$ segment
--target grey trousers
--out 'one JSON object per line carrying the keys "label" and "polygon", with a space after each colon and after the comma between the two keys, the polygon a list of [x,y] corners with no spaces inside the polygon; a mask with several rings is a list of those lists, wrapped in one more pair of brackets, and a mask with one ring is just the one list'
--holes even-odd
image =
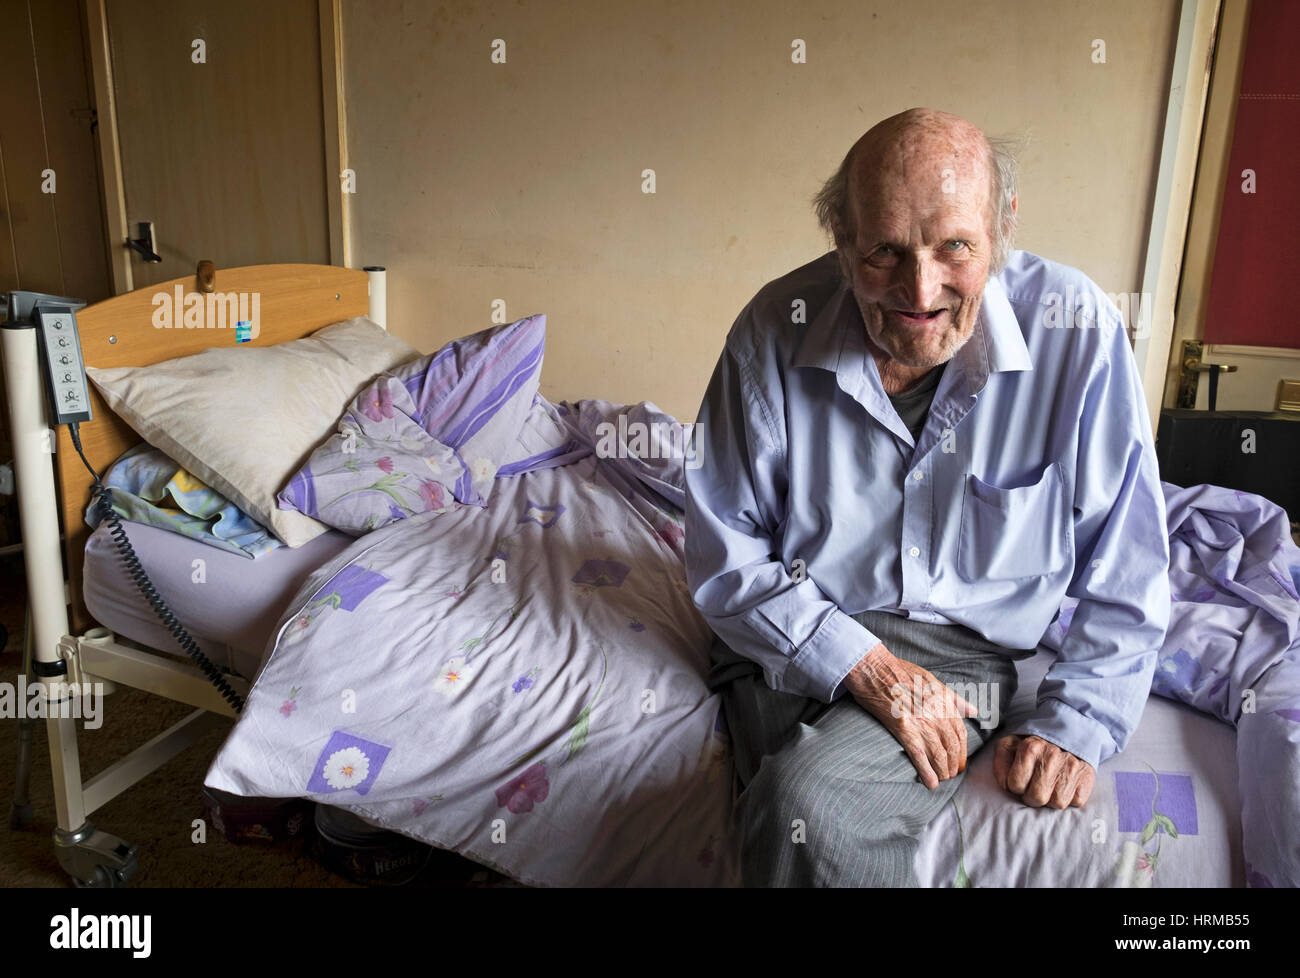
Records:
{"label": "grey trousers", "polygon": [[[955,793],[965,773],[926,789],[904,749],[886,728],[847,694],[831,704],[770,689],[757,665],[715,639],[709,685],[720,694],[734,750],[738,796],[735,812],[742,845],[742,879],[745,886],[916,887],[913,865],[921,833]],[[1004,711],[1017,690],[1015,660],[1030,657],[1035,650],[1004,650],[963,626],[923,623],[885,612],[866,612],[853,617],[879,637],[892,654],[927,669],[945,684],[987,683]],[[967,757],[991,740],[996,732],[967,719]]]}

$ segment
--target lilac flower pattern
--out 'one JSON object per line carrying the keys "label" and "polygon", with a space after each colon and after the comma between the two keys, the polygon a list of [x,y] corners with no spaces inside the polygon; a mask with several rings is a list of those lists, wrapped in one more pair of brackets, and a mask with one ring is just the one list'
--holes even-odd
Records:
{"label": "lilac flower pattern", "polygon": [[291,690],[288,698],[280,706],[279,711],[285,718],[289,718],[297,708],[296,699],[301,687],[294,686]]}
{"label": "lilac flower pattern", "polygon": [[413,418],[414,405],[409,394],[397,379],[385,375],[357,396],[333,435],[317,449],[276,498],[281,508],[294,508],[337,528],[360,534],[419,513],[444,510],[454,501],[482,505],[485,498],[471,486],[469,472],[453,448],[428,434]]}
{"label": "lilac flower pattern", "polygon": [[681,552],[684,538],[684,530],[673,518],[669,517],[661,521],[656,528],[659,536],[676,552]]}
{"label": "lilac flower pattern", "polygon": [[441,510],[447,507],[447,493],[441,484],[431,480],[424,479],[419,482],[418,490],[425,512]]}
{"label": "lilac flower pattern", "polygon": [[444,796],[441,794],[437,794],[424,798],[412,799],[412,813],[416,816],[422,815],[430,806],[434,802],[443,800]]}
{"label": "lilac flower pattern", "polygon": [[521,676],[514,681],[511,686],[512,691],[516,694],[524,692],[532,688],[535,684],[536,678],[541,671],[539,667],[535,667],[527,673]]}
{"label": "lilac flower pattern", "polygon": [[606,586],[621,587],[631,568],[619,561],[590,559],[585,562],[572,579],[572,583],[593,588]]}
{"label": "lilac flower pattern", "polygon": [[544,763],[538,762],[529,767],[519,778],[514,779],[496,790],[495,795],[498,807],[505,807],[514,814],[521,814],[531,812],[535,804],[539,804],[547,799],[550,789],[550,784],[546,774],[546,767]]}
{"label": "lilac flower pattern", "polygon": [[365,393],[360,400],[360,407],[363,412],[371,421],[378,422],[394,417],[393,399],[392,393],[388,386],[388,378],[384,377],[369,389]]}

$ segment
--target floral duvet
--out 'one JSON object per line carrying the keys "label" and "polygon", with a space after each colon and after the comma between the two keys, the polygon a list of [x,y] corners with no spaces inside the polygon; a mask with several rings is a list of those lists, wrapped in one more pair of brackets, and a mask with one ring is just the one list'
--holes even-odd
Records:
{"label": "floral duvet", "polygon": [[[306,798],[347,808],[377,824],[463,855],[531,885],[727,885],[739,879],[726,831],[730,810],[731,764],[719,701],[704,687],[711,633],[686,592],[681,561],[680,510],[653,490],[667,487],[639,460],[598,459],[594,454],[572,464],[498,480],[487,508],[461,507],[397,522],[361,538],[313,576],[291,603],[238,722],[207,774],[207,785],[242,795]],[[589,433],[604,415],[591,402],[560,410]]]}

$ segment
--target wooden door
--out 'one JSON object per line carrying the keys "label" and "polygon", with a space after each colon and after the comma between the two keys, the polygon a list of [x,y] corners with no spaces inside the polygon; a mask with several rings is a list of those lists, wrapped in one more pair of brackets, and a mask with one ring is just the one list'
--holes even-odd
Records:
{"label": "wooden door", "polygon": [[[96,118],[87,62],[86,31],[81,0],[0,0],[0,36],[5,42],[4,80],[0,85],[0,292],[20,289],[64,295],[93,302],[112,295],[95,141]],[[19,537],[17,509],[13,496],[0,495],[0,555],[15,555]],[[12,458],[7,411],[0,407],[0,465]],[[0,378],[0,404],[4,403],[4,384]]]}
{"label": "wooden door", "polygon": [[200,259],[212,259],[218,268],[280,262],[330,263],[320,29],[317,0],[170,0],[166,3],[106,0],[105,5],[127,226],[133,236],[139,221],[153,221],[161,263],[149,263],[134,254],[130,258],[135,288],[193,273]]}

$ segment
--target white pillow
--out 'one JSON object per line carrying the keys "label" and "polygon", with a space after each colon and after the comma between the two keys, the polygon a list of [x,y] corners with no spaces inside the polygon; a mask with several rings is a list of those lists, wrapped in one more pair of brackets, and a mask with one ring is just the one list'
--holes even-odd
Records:
{"label": "white pillow", "polygon": [[87,372],[112,410],[146,440],[261,523],[290,547],[298,547],[325,531],[325,525],[301,513],[277,508],[276,493],[334,428],[341,413],[362,388],[377,375],[419,356],[419,352],[363,316],[327,326],[304,338],[272,346],[214,349],[148,366],[101,369],[87,366]]}

